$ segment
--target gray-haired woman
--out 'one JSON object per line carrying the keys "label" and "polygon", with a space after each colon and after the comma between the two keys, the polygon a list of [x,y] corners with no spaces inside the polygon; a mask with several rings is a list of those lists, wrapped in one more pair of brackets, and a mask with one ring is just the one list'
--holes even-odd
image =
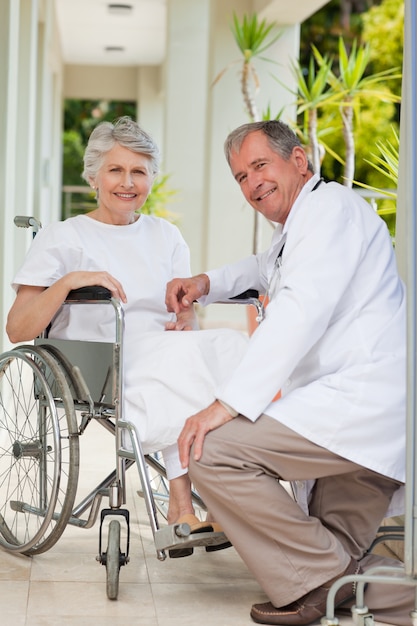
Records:
{"label": "gray-haired woman", "polygon": [[83,177],[97,193],[97,208],[88,213],[49,225],[38,233],[23,264],[14,279],[16,298],[8,316],[7,331],[11,342],[30,341],[51,323],[50,337],[81,340],[114,341],[114,318],[109,306],[97,305],[92,316],[89,306],[62,307],[69,290],[96,284],[105,287],[122,302],[125,312],[124,359],[124,417],[136,425],[145,453],[162,449],[170,485],[169,522],[173,523],[193,514],[188,474],[180,466],[176,440],[186,418],[207,404],[208,399],[214,398],[214,387],[238,361],[247,343],[240,333],[228,330],[181,333],[161,332],[167,330],[198,330],[194,310],[177,315],[167,312],[165,304],[165,286],[173,277],[190,275],[189,249],[176,226],[163,219],[139,213],[149,194],[159,167],[159,150],[150,136],[128,117],[122,117],[114,124],[103,122],[93,130],[85,152]]}

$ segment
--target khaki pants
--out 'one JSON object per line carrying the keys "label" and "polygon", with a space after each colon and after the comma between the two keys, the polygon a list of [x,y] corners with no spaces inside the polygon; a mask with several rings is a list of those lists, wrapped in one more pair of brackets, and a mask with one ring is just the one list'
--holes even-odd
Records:
{"label": "khaki pants", "polygon": [[[234,546],[275,607],[284,606],[346,570],[351,556],[360,560],[374,538],[398,483],[338,456],[307,440],[268,416],[263,415],[254,423],[240,416],[208,434],[205,440],[202,458],[197,462],[191,461],[189,471],[192,479],[214,518],[221,524]],[[277,479],[285,481],[316,479],[310,502],[310,514],[306,515]],[[413,603],[413,592],[409,587],[405,595],[411,600],[410,611]],[[382,585],[381,594],[387,596],[387,585]]]}

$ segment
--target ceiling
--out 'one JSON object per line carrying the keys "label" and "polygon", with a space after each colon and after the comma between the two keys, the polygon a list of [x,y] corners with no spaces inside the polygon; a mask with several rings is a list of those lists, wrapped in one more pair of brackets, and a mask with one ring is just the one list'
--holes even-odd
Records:
{"label": "ceiling", "polygon": [[[54,0],[62,45],[64,63],[74,65],[158,65],[163,62],[166,48],[167,18],[167,0]],[[294,24],[302,21],[330,0],[297,0],[289,4],[286,0],[254,0],[254,5],[257,11],[262,17],[283,24]]]}
{"label": "ceiling", "polygon": [[62,45],[64,63],[80,65],[158,65],[163,61],[165,52],[167,0],[128,0],[124,1],[112,0],[55,0],[58,24]]}

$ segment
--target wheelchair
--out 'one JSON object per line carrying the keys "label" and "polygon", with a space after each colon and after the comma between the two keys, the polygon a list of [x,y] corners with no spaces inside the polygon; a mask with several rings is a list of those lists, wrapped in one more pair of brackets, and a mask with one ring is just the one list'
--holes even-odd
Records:
{"label": "wheelchair", "polygon": [[[55,546],[68,524],[89,530],[100,516],[98,562],[105,566],[108,599],[117,600],[120,568],[129,562],[130,528],[129,511],[126,507],[126,471],[133,465],[137,466],[141,487],[139,494],[144,498],[158,559],[165,560],[167,550],[200,546],[218,546],[228,541],[223,532],[206,532],[192,534],[189,524],[160,525],[159,517],[165,517],[169,491],[164,465],[158,454],[145,455],[134,427],[123,414],[123,310],[119,301],[113,298],[108,290],[100,287],[87,287],[69,293],[64,306],[105,304],[113,307],[115,316],[115,342],[111,343],[49,339],[47,330],[30,345],[20,345],[0,355],[0,546],[6,550],[32,556],[45,552]],[[115,469],[80,502],[76,503],[80,464],[80,439],[93,420],[115,435]],[[255,305],[260,316],[262,310],[256,292],[248,292],[234,299],[238,303]],[[205,505],[196,492],[192,496],[196,510],[205,511]],[[15,218],[18,226],[34,227],[33,218]],[[103,496],[108,498],[108,506],[101,508]]]}

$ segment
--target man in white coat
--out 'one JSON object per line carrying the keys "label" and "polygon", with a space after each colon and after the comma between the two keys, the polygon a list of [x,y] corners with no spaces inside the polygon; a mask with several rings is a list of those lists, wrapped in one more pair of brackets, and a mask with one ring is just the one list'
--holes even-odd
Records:
{"label": "man in white coat", "polygon": [[[334,182],[325,183],[314,172],[294,132],[279,120],[242,125],[229,135],[224,148],[234,177],[251,206],[277,225],[268,251],[192,278],[172,280],[167,289],[167,308],[179,312],[197,299],[205,305],[253,288],[269,297],[264,320],[253,334],[245,358],[216,391],[216,402],[187,420],[179,439],[180,456],[209,509],[268,596],[269,602],[252,605],[251,614],[253,621],[266,624],[308,624],[325,615],[327,592],[332,583],[342,576],[361,572],[361,559],[371,543],[393,497],[405,479],[405,434],[406,352],[405,291],[397,271],[393,247],[386,226],[370,206],[353,191]],[[412,595],[403,590],[401,601],[381,600],[376,619],[400,623],[412,623],[403,610]],[[308,513],[295,502],[279,481],[313,481]],[[353,596],[352,584],[346,584],[336,593],[335,606],[346,606]],[[386,585],[381,585],[379,596],[387,597]]]}

